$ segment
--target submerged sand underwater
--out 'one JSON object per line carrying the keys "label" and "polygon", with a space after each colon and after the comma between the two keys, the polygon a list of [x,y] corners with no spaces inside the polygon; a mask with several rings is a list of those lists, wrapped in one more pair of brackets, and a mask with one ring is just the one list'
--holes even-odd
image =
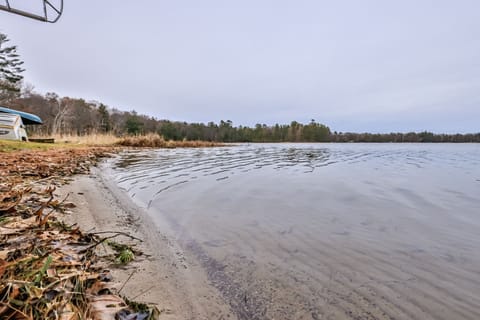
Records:
{"label": "submerged sand underwater", "polygon": [[234,146],[228,148],[130,151],[109,162],[106,171],[111,180],[151,217],[155,227],[177,244],[204,273],[205,277],[239,319],[480,319],[480,144],[255,144]]}

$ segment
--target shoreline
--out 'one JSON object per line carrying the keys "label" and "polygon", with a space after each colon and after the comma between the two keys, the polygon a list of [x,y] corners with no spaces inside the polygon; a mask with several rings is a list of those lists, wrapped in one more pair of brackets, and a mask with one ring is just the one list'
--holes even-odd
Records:
{"label": "shoreline", "polygon": [[113,287],[119,290],[121,294],[133,299],[155,304],[160,311],[160,319],[235,319],[236,317],[218,291],[210,284],[206,273],[195,259],[184,252],[174,239],[170,238],[157,227],[149,215],[134,204],[132,200],[110,180],[102,172],[102,167],[107,168],[108,164],[103,162],[97,167],[92,167],[89,174],[73,176],[73,181],[57,190],[58,197],[63,198],[68,195],[68,199],[77,205],[71,213],[62,217],[66,222],[71,224],[76,223],[81,229],[91,232],[123,232],[143,240],[143,242],[134,246],[143,253],[127,265],[120,267],[113,267],[111,271],[114,281]]}
{"label": "shoreline", "polygon": [[[428,196],[431,189],[420,186],[410,192],[408,179],[401,183],[383,185],[383,197],[372,202],[363,203],[364,195],[375,194],[378,188],[369,184],[372,168],[355,176],[360,183],[351,183],[349,173],[341,167],[322,172],[323,185],[312,190],[321,195],[322,212],[312,207],[285,206],[280,202],[259,214],[253,209],[264,208],[262,200],[278,198],[281,192],[259,194],[247,207],[241,198],[253,193],[236,194],[239,185],[255,185],[257,189],[268,190],[271,185],[283,186],[291,182],[288,175],[276,175],[267,179],[228,181],[228,186],[214,176],[209,180],[224,192],[236,195],[226,201],[205,197],[214,190],[197,183],[185,184],[182,193],[165,193],[150,210],[142,206],[148,202],[148,193],[139,192],[154,182],[147,175],[142,184],[135,180],[129,181],[128,175],[136,176],[135,165],[117,176],[113,160],[101,160],[103,153],[80,151],[6,154],[0,175],[25,190],[27,184],[36,185],[39,190],[58,188],[50,200],[34,189],[17,207],[17,219],[34,218],[34,213],[44,220],[53,212],[52,227],[38,227],[38,221],[29,236],[34,240],[49,231],[54,237],[48,244],[55,246],[57,238],[51,231],[78,231],[93,243],[95,259],[81,258],[88,263],[94,262],[92,273],[110,269],[113,293],[152,305],[160,312],[159,319],[315,319],[325,318],[346,319],[360,318],[397,319],[444,318],[461,317],[467,319],[478,319],[478,304],[475,272],[479,259],[474,249],[479,237],[474,228],[478,221],[472,205],[477,196],[470,192],[478,186],[476,177],[469,176],[448,185],[458,193],[442,192],[448,202],[432,205],[437,198]],[[175,184],[175,177],[182,181],[187,178],[174,166],[182,166],[195,173],[190,177],[195,180],[198,174],[185,163],[175,158],[152,165],[152,171],[168,167],[170,174],[161,178]],[[110,238],[115,233],[115,242],[130,247],[137,257],[126,265],[117,264],[114,245],[102,241]],[[462,216],[453,215],[449,204],[457,200],[463,189],[465,202],[460,202]],[[309,193],[296,193],[296,203],[310,203]],[[331,190],[351,193],[351,198],[334,198]],[[47,281],[55,281],[55,270],[49,270]],[[449,181],[446,173],[437,177],[439,181]],[[223,177],[217,166],[211,165],[210,169]],[[243,215],[234,214],[240,206],[244,206]],[[14,203],[15,197],[3,198],[6,203]],[[141,153],[135,159],[150,160]],[[397,203],[398,210],[392,210],[391,201]],[[39,206],[50,208],[42,214]],[[473,162],[478,157],[463,157]],[[38,263],[35,270],[41,270],[42,264]],[[288,189],[281,198],[287,199]],[[349,181],[345,186],[337,181]],[[356,208],[355,215],[350,214],[352,208]],[[471,188],[464,189],[466,182]]]}

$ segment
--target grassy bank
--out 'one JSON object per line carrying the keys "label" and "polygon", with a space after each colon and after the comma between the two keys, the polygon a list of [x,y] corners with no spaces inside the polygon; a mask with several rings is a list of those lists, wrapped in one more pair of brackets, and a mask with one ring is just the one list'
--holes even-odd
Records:
{"label": "grassy bank", "polygon": [[0,152],[12,152],[25,150],[38,151],[44,151],[49,150],[55,148],[60,148],[65,147],[64,144],[57,144],[59,143],[51,144],[40,143],[28,142],[18,141],[0,140]]}
{"label": "grassy bank", "polygon": [[[100,138],[98,136],[86,136],[84,137],[78,137],[75,139],[70,139],[66,138],[62,139],[56,138],[54,143],[48,143],[30,142],[6,140],[0,140],[0,152],[32,151],[41,151],[56,150],[75,149],[89,147],[113,147],[118,142],[118,138],[114,140],[109,140],[108,144],[106,139]],[[96,140],[98,138],[100,139]]]}

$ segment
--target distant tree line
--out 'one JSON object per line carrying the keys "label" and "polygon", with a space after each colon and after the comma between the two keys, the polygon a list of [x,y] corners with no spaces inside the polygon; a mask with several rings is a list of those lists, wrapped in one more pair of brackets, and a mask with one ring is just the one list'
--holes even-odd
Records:
{"label": "distant tree line", "polygon": [[417,133],[413,132],[405,133],[390,133],[386,134],[384,133],[380,134],[368,133],[341,133],[335,132],[330,135],[329,140],[331,142],[353,142],[376,143],[394,142],[397,143],[418,143],[422,142],[427,143],[457,143],[476,142],[480,142],[480,133],[472,134],[436,134],[425,131]]}
{"label": "distant tree line", "polygon": [[169,121],[138,114],[134,111],[121,111],[117,109],[108,107],[100,102],[64,97],[60,97],[54,93],[39,94],[34,92],[32,87],[25,87],[19,97],[4,104],[9,107],[38,115],[42,118],[44,125],[40,126],[29,126],[30,133],[43,136],[54,135],[83,135],[101,133],[110,133],[116,135],[138,135],[150,133],[157,133],[169,140],[199,140],[225,142],[328,142],[331,134],[329,127],[312,120],[309,124],[304,124],[294,121],[287,125],[280,125],[268,126],[264,124],[258,124],[253,127],[241,126],[235,127],[230,120],[222,120],[218,123],[210,122],[206,124]]}
{"label": "distant tree line", "polygon": [[392,133],[384,134],[331,132],[328,126],[319,123],[312,119],[309,123],[305,124],[293,121],[289,124],[276,124],[272,126],[264,124],[257,124],[253,127],[241,126],[234,126],[231,120],[223,120],[218,123],[192,123],[161,120],[131,111],[121,111],[98,102],[59,96],[54,93],[48,93],[44,95],[34,92],[32,88],[27,86],[21,92],[17,98],[9,101],[7,105],[12,108],[36,114],[44,120],[44,126],[29,126],[30,134],[47,136],[52,135],[83,135],[103,133],[108,133],[120,136],[129,135],[138,135],[150,133],[158,133],[168,140],[198,140],[224,142],[374,142],[480,142],[480,133],[472,134],[436,134],[429,132]]}

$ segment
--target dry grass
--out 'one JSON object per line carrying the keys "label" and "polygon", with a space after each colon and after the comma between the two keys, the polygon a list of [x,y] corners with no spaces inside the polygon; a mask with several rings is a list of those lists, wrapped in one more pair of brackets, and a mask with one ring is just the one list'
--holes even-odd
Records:
{"label": "dry grass", "polygon": [[[52,135],[47,137],[50,138],[54,138],[56,143],[60,143],[74,145],[102,146],[108,146],[116,144],[120,139],[116,136],[112,134],[91,134],[87,135]],[[29,138],[47,138],[41,136],[33,136]]]}
{"label": "dry grass", "polygon": [[202,141],[192,141],[186,140],[180,141],[166,140],[161,136],[157,134],[149,134],[142,136],[129,136],[121,138],[116,144],[121,146],[136,147],[164,148],[190,148],[211,147],[224,146],[224,144],[216,142]]}
{"label": "dry grass", "polygon": [[[48,138],[55,138],[55,145],[74,146],[119,146],[136,147],[159,148],[190,148],[211,147],[224,146],[224,144],[218,142],[185,140],[180,141],[166,140],[159,134],[150,134],[135,136],[118,137],[112,134],[93,134],[81,136],[77,135],[63,135],[49,136]],[[16,142],[19,146],[19,148],[24,147],[28,149],[34,148],[35,149],[37,145],[43,146],[43,148],[48,149],[49,147],[44,144],[41,144]],[[47,138],[40,136],[33,136],[30,138]]]}

